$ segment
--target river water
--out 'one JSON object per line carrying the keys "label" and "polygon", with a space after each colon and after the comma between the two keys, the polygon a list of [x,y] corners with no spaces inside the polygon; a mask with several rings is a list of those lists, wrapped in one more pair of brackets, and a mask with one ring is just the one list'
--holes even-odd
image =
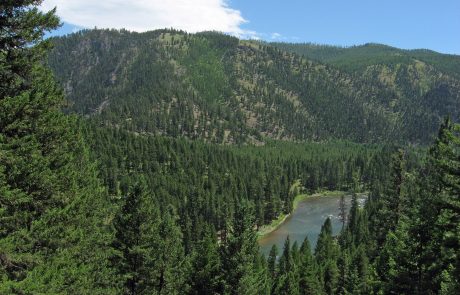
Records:
{"label": "river water", "polygon": [[[266,235],[259,240],[260,249],[263,254],[267,256],[273,244],[276,244],[278,248],[278,253],[282,253],[283,246],[287,236],[289,235],[291,242],[291,246],[297,240],[299,248],[307,235],[313,250],[315,246],[322,226],[327,217],[331,218],[333,233],[336,234],[341,230],[342,224],[338,217],[339,213],[339,206],[340,196],[315,196],[306,199],[300,203],[295,211],[274,231]],[[367,196],[362,195],[358,197],[358,203],[363,204]],[[346,196],[347,213],[350,206],[351,200],[351,196]]]}

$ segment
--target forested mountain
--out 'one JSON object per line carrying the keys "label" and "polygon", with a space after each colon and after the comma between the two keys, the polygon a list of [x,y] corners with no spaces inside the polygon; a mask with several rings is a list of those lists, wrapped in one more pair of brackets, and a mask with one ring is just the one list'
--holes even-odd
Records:
{"label": "forested mountain", "polygon": [[258,143],[267,139],[305,140],[345,139],[358,142],[430,143],[443,117],[449,115],[456,121],[460,114],[460,82],[457,65],[460,58],[426,51],[406,51],[379,45],[370,45],[346,49],[305,45],[271,44],[239,40],[233,37],[211,32],[195,34],[166,30],[138,33],[110,30],[89,30],[52,40],[56,46],[49,58],[49,64],[60,81],[70,102],[69,110],[97,118],[105,125],[118,126],[135,132],[199,138],[218,143]]}
{"label": "forested mountain", "polygon": [[458,78],[460,74],[460,56],[456,55],[443,54],[433,51],[425,49],[405,50],[381,44],[369,43],[359,46],[341,47],[308,43],[268,43],[271,45],[286,51],[292,52],[313,60],[333,65],[348,71],[358,71],[363,72],[369,67],[379,65],[394,66],[407,66],[417,61],[435,68],[441,72]]}
{"label": "forested mountain", "polygon": [[[342,65],[314,62],[288,51],[304,47],[278,49],[270,45],[238,39],[215,33],[189,34],[168,30],[140,34],[123,31],[91,30],[52,40],[56,47],[49,57],[45,56],[52,42],[43,39],[45,32],[56,28],[59,22],[54,10],[46,13],[37,9],[40,0],[25,0],[0,3],[0,259],[0,294],[203,294],[266,295],[328,294],[460,294],[460,126],[445,118],[429,150],[394,143],[426,143],[441,116],[448,113],[458,118],[458,83],[454,67],[439,60],[454,58],[421,51],[419,58],[393,64],[376,62],[350,69]],[[344,191],[353,195],[350,213],[342,212],[343,228],[337,237],[332,234],[331,219],[326,219],[315,246],[306,239],[301,246],[287,239],[281,253],[274,247],[267,258],[260,254],[256,236],[259,227],[293,210],[294,196],[326,189]],[[369,191],[369,197],[363,209],[357,204],[356,192]],[[47,64],[51,65],[63,88],[56,82]]]}

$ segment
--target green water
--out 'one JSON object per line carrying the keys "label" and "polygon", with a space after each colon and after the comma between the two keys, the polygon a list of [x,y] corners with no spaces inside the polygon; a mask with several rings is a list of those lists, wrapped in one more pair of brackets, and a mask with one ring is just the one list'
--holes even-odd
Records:
{"label": "green water", "polygon": [[[321,196],[319,197],[310,197],[300,203],[297,208],[278,229],[268,234],[259,240],[260,249],[263,254],[268,255],[273,244],[276,244],[280,254],[282,251],[286,237],[289,235],[292,244],[296,240],[300,246],[307,235],[314,250],[315,245],[322,226],[327,217],[331,218],[333,233],[337,234],[340,230],[342,226],[341,222],[338,217],[339,211],[339,206],[340,196]],[[366,196],[359,196],[358,200],[360,204],[364,203]],[[351,196],[346,196],[347,209],[350,206]]]}

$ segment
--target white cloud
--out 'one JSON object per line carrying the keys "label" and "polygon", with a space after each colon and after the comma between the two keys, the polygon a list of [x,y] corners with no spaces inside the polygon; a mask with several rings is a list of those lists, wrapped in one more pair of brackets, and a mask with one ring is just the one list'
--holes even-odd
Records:
{"label": "white cloud", "polygon": [[282,35],[278,33],[274,32],[276,33],[272,33],[271,35],[271,39],[275,40],[273,39],[279,39]]}
{"label": "white cloud", "polygon": [[201,31],[212,30],[229,33],[238,37],[257,36],[255,32],[242,29],[241,25],[247,22],[242,16],[240,11],[229,7],[226,0],[108,0],[45,0],[42,6],[43,11],[57,7],[57,14],[61,17],[62,21],[86,28],[107,28],[126,29],[140,32],[163,28],[170,28],[181,29],[192,33]]}
{"label": "white cloud", "polygon": [[241,38],[242,39],[259,40],[263,39],[263,34],[261,34],[255,31],[249,30],[243,30],[245,31],[237,36]]}

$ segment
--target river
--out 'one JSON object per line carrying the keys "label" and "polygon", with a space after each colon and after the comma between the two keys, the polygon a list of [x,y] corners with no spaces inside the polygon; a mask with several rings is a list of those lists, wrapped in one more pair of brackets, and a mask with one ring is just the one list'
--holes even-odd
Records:
{"label": "river", "polygon": [[[266,235],[259,240],[260,249],[263,254],[267,256],[273,244],[276,244],[278,248],[278,253],[282,253],[283,246],[287,236],[289,235],[291,242],[291,246],[297,240],[299,248],[306,236],[308,237],[313,249],[314,249],[321,227],[328,216],[331,218],[333,233],[336,234],[340,231],[342,224],[338,217],[340,196],[312,196],[301,202],[293,213],[274,231]],[[361,205],[365,202],[366,196],[360,195],[357,199]],[[347,213],[351,202],[351,196],[346,196]]]}

